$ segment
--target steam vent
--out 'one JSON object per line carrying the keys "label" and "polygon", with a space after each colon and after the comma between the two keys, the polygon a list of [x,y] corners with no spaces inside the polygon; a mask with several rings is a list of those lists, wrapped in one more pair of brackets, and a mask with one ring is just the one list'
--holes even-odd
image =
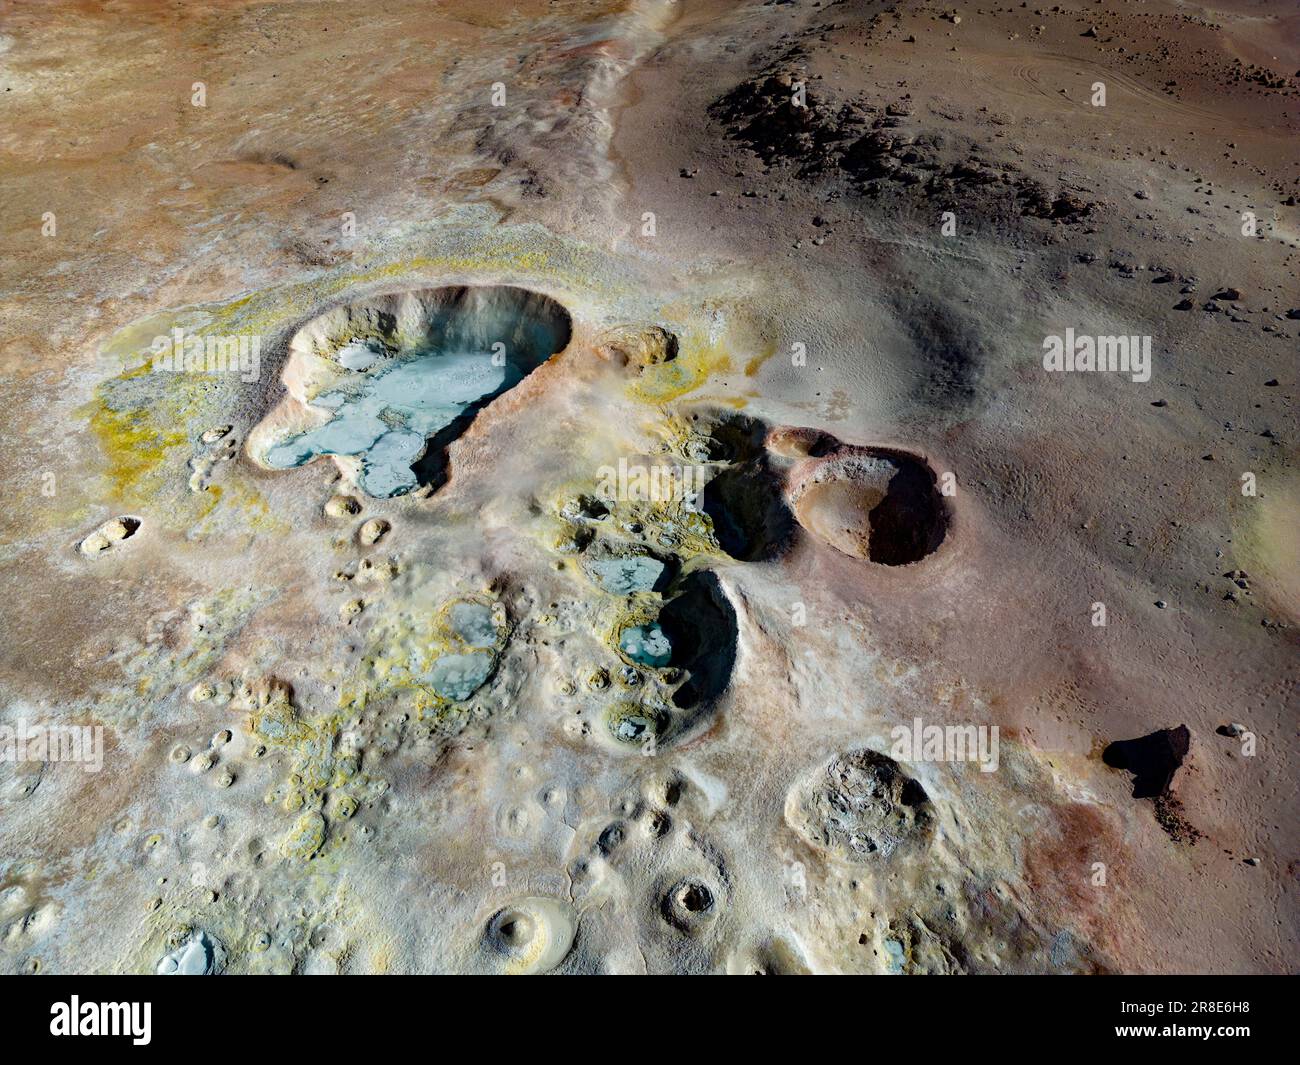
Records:
{"label": "steam vent", "polygon": [[[0,3],[0,387],[6,408],[0,499],[0,974],[147,975],[1276,975],[1300,973],[1300,701],[1300,9],[1284,0],[943,4],[910,0],[200,0]],[[1268,1013],[1121,1010],[1147,990],[1057,992],[1038,981],[1022,992],[880,990],[879,1016],[942,1039],[1017,1011],[1008,1036],[1070,1046],[1124,1025],[1266,1027]],[[201,1017],[288,1041],[291,1028],[245,981],[195,999],[151,991],[157,1046]],[[47,1016],[53,997],[9,1010],[37,1035],[140,1037],[94,1003],[143,1001],[144,990],[50,983],[93,1009]],[[363,984],[340,1026],[373,1036],[418,992]],[[1150,1000],[1251,1001],[1245,984],[1153,987]]]}

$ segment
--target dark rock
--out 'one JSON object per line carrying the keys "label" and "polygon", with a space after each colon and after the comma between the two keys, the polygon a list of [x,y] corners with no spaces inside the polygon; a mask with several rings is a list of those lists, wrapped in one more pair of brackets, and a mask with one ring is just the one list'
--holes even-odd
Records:
{"label": "dark rock", "polygon": [[1155,798],[1169,794],[1175,772],[1183,764],[1190,747],[1190,732],[1184,724],[1172,729],[1160,730],[1136,739],[1111,742],[1103,752],[1103,762],[1110,767],[1126,770],[1133,774],[1133,798]]}

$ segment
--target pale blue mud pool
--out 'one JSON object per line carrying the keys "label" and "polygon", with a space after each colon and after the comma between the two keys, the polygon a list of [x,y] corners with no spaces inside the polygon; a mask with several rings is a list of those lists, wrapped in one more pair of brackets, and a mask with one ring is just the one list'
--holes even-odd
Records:
{"label": "pale blue mud pool", "polygon": [[668,665],[672,657],[672,647],[667,637],[656,622],[648,625],[629,627],[622,632],[619,642],[620,649],[632,660],[639,664],[655,668],[661,668]]}
{"label": "pale blue mud pool", "polygon": [[662,576],[665,566],[663,562],[648,556],[633,556],[624,558],[612,558],[593,561],[587,564],[588,571],[595,582],[603,589],[614,594],[623,595],[652,591]]}
{"label": "pale blue mud pool", "polygon": [[469,602],[455,603],[450,612],[450,623],[452,628],[470,648],[490,648],[496,645],[497,637],[497,628],[490,608],[484,604]]}
{"label": "pale blue mud pool", "polygon": [[443,655],[435,661],[429,673],[429,684],[435,693],[445,699],[458,702],[470,698],[487,680],[493,669],[493,657],[489,654],[472,653]]}
{"label": "pale blue mud pool", "polygon": [[418,342],[398,338],[395,315],[382,311],[387,304],[376,302],[369,317],[381,322],[382,337],[343,337],[332,357],[342,372],[340,379],[310,399],[310,406],[330,414],[324,423],[276,443],[266,451],[265,463],[279,470],[301,466],[320,456],[346,456],[361,460],[356,486],[374,498],[404,494],[421,484],[440,485],[445,473],[445,447],[465,430],[481,408],[511,388],[567,344],[570,331],[568,312],[544,296],[511,287],[431,289],[425,297],[428,316]]}
{"label": "pale blue mud pool", "polygon": [[329,422],[271,448],[267,455],[267,464],[279,468],[297,467],[321,455],[361,456],[363,461],[357,485],[373,497],[389,497],[415,489],[419,481],[412,466],[425,449],[427,439],[456,420],[477,402],[514,386],[524,376],[512,367],[494,365],[491,352],[430,353],[403,360],[347,383],[343,387],[316,396],[312,405],[334,412]]}

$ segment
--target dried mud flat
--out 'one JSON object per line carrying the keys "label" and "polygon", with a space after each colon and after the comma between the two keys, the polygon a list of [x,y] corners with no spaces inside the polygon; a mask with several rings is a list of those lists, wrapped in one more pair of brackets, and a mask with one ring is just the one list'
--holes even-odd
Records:
{"label": "dried mud flat", "polygon": [[[6,972],[978,973],[1283,972],[1297,969],[1296,627],[1300,622],[1300,488],[1295,397],[1300,316],[1300,15],[1289,3],[985,5],[634,0],[630,3],[120,3],[0,7],[0,368],[7,413],[0,477],[0,968]],[[1053,370],[1053,347],[1117,354],[1124,368]]]}

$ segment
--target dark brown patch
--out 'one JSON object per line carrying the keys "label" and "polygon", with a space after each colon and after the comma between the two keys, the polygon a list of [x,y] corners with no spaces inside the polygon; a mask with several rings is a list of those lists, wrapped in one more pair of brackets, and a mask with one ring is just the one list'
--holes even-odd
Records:
{"label": "dark brown patch", "polygon": [[1205,838],[1203,834],[1188,822],[1185,817],[1182,804],[1175,795],[1170,794],[1157,797],[1153,804],[1157,822],[1175,843],[1195,845],[1198,840]]}
{"label": "dark brown patch", "polygon": [[1093,884],[1094,863],[1101,862],[1112,868],[1124,850],[1112,822],[1098,807],[1082,804],[1072,804],[1054,808],[1058,829],[1056,834],[1036,834],[1027,840],[1024,864],[1026,884],[1034,895],[1060,914],[1061,924],[1068,923],[1095,943],[1099,938],[1102,919],[1098,910],[1106,892]]}

